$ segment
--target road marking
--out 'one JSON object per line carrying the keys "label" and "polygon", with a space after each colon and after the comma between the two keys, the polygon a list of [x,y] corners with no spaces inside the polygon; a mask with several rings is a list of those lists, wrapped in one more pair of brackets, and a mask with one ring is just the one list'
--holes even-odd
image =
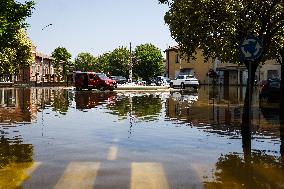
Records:
{"label": "road marking", "polygon": [[163,168],[161,164],[159,163],[132,163],[131,168],[131,189],[169,189],[169,185],[165,176],[165,173]]}
{"label": "road marking", "polygon": [[[33,162],[31,166],[25,170],[24,171],[23,178],[22,176],[21,180],[18,181],[16,185],[18,186],[16,187],[20,187],[23,183],[25,181],[29,178],[30,178],[32,174],[41,164],[41,162]],[[21,163],[17,165],[19,166],[18,167],[24,166],[22,167],[28,166],[30,165],[27,165],[31,163]]]}
{"label": "road marking", "polygon": [[84,189],[91,189],[93,188],[100,165],[100,163],[96,162],[71,162],[66,169],[63,176],[61,177],[55,186],[54,189],[79,189],[77,188]]}
{"label": "road marking", "polygon": [[113,146],[111,147],[110,147],[107,158],[107,160],[112,161],[116,160],[117,158],[118,149],[117,146]]}

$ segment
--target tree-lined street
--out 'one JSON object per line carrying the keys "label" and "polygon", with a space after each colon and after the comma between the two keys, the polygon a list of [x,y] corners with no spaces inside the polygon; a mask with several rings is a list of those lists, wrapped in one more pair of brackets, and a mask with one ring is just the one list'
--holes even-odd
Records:
{"label": "tree-lined street", "polygon": [[[284,69],[283,65],[284,49],[284,0],[157,0],[155,6],[151,0],[139,1],[116,1],[111,3],[99,1],[70,1],[62,2],[0,0],[0,188],[11,189],[21,188],[26,189],[104,188],[159,189],[182,188],[212,189],[223,188],[244,188],[249,189],[284,188],[283,176],[284,156]],[[164,35],[162,26],[152,21],[158,18],[167,28],[167,37],[172,37],[175,43],[169,44],[163,37],[162,46],[158,39]],[[35,28],[43,33],[40,40]],[[45,48],[53,44],[53,49],[49,52]],[[47,45],[39,41],[48,39]],[[35,22],[37,16],[42,20]]]}

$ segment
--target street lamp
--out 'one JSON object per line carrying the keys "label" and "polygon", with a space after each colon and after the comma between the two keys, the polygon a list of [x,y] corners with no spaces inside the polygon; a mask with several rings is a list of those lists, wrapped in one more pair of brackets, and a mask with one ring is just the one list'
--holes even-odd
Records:
{"label": "street lamp", "polygon": [[[42,84],[42,88],[44,84],[44,54],[42,54],[42,58],[41,62],[42,68],[42,78],[41,76]],[[46,28],[50,26],[52,26],[52,24],[49,24],[47,25],[41,29],[42,31]]]}
{"label": "street lamp", "polygon": [[133,71],[132,73],[133,69],[132,71],[133,64],[132,60],[133,62],[132,57],[132,45],[130,41],[130,58],[129,73],[129,79],[130,83],[132,83]]}

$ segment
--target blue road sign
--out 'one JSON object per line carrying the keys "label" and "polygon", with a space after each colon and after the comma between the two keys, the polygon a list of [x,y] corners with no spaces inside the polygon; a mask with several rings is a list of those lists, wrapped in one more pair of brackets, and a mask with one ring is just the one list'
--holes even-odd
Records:
{"label": "blue road sign", "polygon": [[244,60],[248,60],[253,61],[258,58],[259,58],[262,53],[263,50],[262,41],[258,38],[254,36],[246,36],[248,37],[244,38],[242,42],[241,41],[240,50],[241,58]]}

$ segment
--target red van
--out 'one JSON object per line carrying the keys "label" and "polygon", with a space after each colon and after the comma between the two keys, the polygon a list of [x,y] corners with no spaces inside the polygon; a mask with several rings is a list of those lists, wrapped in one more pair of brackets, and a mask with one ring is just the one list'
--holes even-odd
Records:
{"label": "red van", "polygon": [[87,72],[74,72],[74,78],[76,90],[88,89],[89,90],[95,89],[104,90],[115,90],[113,89],[117,87],[116,81],[113,80],[108,77],[103,73]]}

